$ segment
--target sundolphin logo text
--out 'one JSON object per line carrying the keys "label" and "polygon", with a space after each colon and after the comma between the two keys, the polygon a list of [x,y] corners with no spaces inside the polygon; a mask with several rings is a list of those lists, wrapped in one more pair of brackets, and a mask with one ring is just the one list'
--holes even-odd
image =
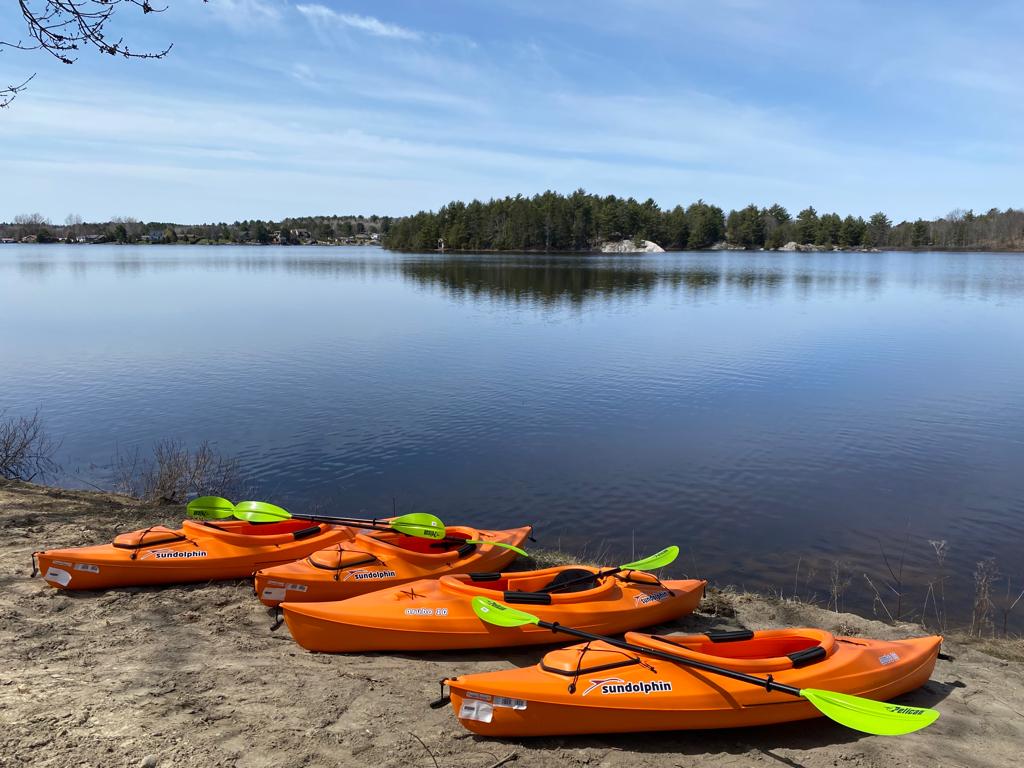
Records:
{"label": "sundolphin logo text", "polygon": [[635,601],[636,605],[646,605],[655,602],[659,602],[672,595],[668,590],[662,590],[648,594],[635,596]]}
{"label": "sundolphin logo text", "polygon": [[635,693],[641,693],[645,695],[652,693],[672,691],[672,683],[665,681],[643,681],[626,683],[623,679],[617,677],[595,680],[591,680],[589,687],[582,693],[583,697],[597,688],[602,695],[609,695]]}
{"label": "sundolphin logo text", "polygon": [[350,571],[345,574],[345,581],[351,577],[355,580],[380,579],[393,578],[397,575],[395,571],[391,570],[384,570],[370,571],[362,570]]}
{"label": "sundolphin logo text", "polygon": [[209,553],[199,550],[192,550],[190,551],[156,551],[154,554],[157,559],[174,558],[186,558],[207,557]]}

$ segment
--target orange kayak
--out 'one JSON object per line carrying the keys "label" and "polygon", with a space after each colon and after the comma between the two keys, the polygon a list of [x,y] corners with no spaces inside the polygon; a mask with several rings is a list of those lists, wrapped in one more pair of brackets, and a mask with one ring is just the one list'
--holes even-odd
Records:
{"label": "orange kayak", "polygon": [[341,600],[389,587],[427,578],[434,578],[447,574],[500,569],[508,565],[517,555],[513,550],[490,544],[469,544],[468,539],[499,542],[520,546],[532,532],[531,526],[505,530],[480,530],[459,526],[448,526],[446,540],[436,541],[386,531],[354,533],[351,539],[314,552],[303,559],[257,571],[255,578],[256,593],[264,604],[275,606],[282,602],[309,602]]}
{"label": "orange kayak", "polygon": [[547,621],[558,621],[596,633],[615,633],[665,622],[692,612],[699,602],[706,582],[698,580],[660,581],[648,574],[634,571],[608,576],[561,591],[544,592],[565,582],[597,571],[593,568],[558,567],[535,571],[503,573],[448,575],[435,580],[423,580],[336,602],[282,603],[284,618],[296,642],[308,650],[323,652],[410,651],[497,647],[561,642],[566,638],[535,626],[503,628],[481,621],[472,610],[471,601],[475,595],[527,606],[529,611]]}
{"label": "orange kayak", "polygon": [[352,538],[352,530],[346,527],[292,520],[276,523],[254,524],[239,520],[206,521],[184,520],[180,529],[157,526],[118,535],[111,544],[36,552],[33,556],[44,579],[56,588],[79,590],[126,586],[182,583],[251,577],[256,570],[300,558],[335,542]]}
{"label": "orange kayak", "polygon": [[[537,666],[446,679],[455,713],[466,729],[486,736],[509,737],[745,727],[813,718],[822,714],[806,700],[629,651],[599,641],[548,652]],[[741,672],[772,677],[775,682],[801,688],[818,688],[885,701],[922,686],[932,674],[942,638],[934,635],[895,642],[834,636],[823,630],[806,628],[661,637],[627,632],[627,642]]]}

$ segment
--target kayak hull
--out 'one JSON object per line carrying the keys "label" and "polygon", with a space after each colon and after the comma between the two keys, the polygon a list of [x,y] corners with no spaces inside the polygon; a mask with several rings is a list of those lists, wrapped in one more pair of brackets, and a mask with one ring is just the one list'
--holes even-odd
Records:
{"label": "kayak hull", "polygon": [[449,542],[437,542],[398,534],[391,531],[357,533],[353,538],[289,563],[258,571],[255,576],[255,589],[260,600],[270,607],[284,602],[320,602],[341,600],[426,578],[436,578],[447,574],[497,570],[505,567],[517,556],[514,550],[488,543],[468,545],[467,540],[504,543],[520,547],[532,533],[532,526],[503,530],[480,530],[459,526],[447,526]]}
{"label": "kayak hull", "polygon": [[38,570],[47,583],[59,589],[78,590],[199,582],[250,577],[259,569],[291,561],[330,544],[351,539],[354,533],[346,527],[295,520],[266,524],[254,524],[235,520],[211,522],[185,520],[179,529],[156,526],[119,535],[111,544],[41,551],[33,554]]}
{"label": "kayak hull", "polygon": [[[648,656],[597,642],[551,652],[535,667],[463,676],[447,680],[456,717],[466,729],[484,736],[511,737],[730,728],[768,725],[820,717],[821,713],[806,700]],[[764,677],[769,674],[779,683],[801,688],[817,688],[886,701],[923,686],[933,671],[942,637],[924,637],[892,642],[832,636],[823,630],[801,629],[753,633],[753,638],[716,651],[704,647],[698,636],[671,639],[690,649],[638,633],[627,633],[629,642]],[[788,656],[745,658],[753,647],[781,642],[783,650],[803,642],[812,656],[815,646],[826,650],[820,659],[797,667]]]}
{"label": "kayak hull", "polygon": [[646,574],[636,572],[628,579],[612,576],[602,578],[597,588],[551,594],[547,605],[537,591],[563,571],[587,570],[562,567],[538,571],[501,574],[466,574],[445,576],[435,580],[423,580],[342,601],[318,603],[282,603],[284,618],[295,641],[308,650],[319,652],[422,651],[487,648],[564,642],[566,638],[533,625],[511,628],[498,627],[480,620],[472,610],[471,598],[481,596],[504,601],[526,603],[523,607],[543,620],[560,621],[597,633],[615,633],[670,621],[695,610],[703,593],[704,580],[659,581]]}

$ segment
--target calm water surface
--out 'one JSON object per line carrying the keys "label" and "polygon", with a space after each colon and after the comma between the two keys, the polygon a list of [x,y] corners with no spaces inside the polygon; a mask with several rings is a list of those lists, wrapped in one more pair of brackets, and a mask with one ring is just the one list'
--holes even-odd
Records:
{"label": "calm water surface", "polygon": [[428,509],[450,522],[470,520],[488,528],[536,521],[541,545],[605,552],[614,563],[676,542],[686,551],[674,572],[827,598],[833,563],[841,560],[847,608],[871,609],[864,573],[884,578],[883,549],[895,563],[906,550],[907,603],[920,612],[927,581],[937,574],[930,540],[947,540],[947,600],[964,615],[976,560],[993,556],[1019,592],[1024,565],[1024,257],[1007,254],[777,254],[711,253],[580,257],[396,254],[377,249],[0,246],[0,407],[17,414],[39,408],[63,445],[64,484],[110,483],[112,455],[167,437],[212,441],[259,478],[262,496],[294,509],[325,502],[344,512]]}

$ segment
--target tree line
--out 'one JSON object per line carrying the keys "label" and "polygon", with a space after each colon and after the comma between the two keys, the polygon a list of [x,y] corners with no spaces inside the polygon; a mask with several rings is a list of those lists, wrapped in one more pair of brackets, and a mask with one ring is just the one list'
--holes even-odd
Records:
{"label": "tree line", "polygon": [[1003,211],[994,208],[983,214],[958,209],[939,219],[893,222],[883,211],[867,217],[822,213],[809,206],[794,215],[778,203],[765,208],[753,204],[726,214],[720,207],[701,201],[664,210],[651,199],[639,203],[636,199],[594,195],[581,190],[565,196],[551,191],[530,197],[520,195],[487,201],[452,202],[435,211],[425,211],[395,221],[383,241],[387,247],[402,250],[434,250],[440,247],[457,250],[589,251],[608,241],[651,241],[668,250],[720,247],[779,249],[793,243],[799,247],[823,249],[856,248],[1024,249],[1024,211],[1010,208]]}
{"label": "tree line", "polygon": [[392,217],[373,215],[322,216],[289,218],[278,221],[251,220],[191,225],[154,221],[145,222],[129,217],[118,217],[106,222],[84,222],[80,216],[70,214],[60,226],[36,213],[16,215],[11,223],[0,222],[0,238],[41,242],[94,242],[133,243],[144,242],[168,244],[179,243],[204,244],[280,244],[357,242],[386,234],[392,223]]}

